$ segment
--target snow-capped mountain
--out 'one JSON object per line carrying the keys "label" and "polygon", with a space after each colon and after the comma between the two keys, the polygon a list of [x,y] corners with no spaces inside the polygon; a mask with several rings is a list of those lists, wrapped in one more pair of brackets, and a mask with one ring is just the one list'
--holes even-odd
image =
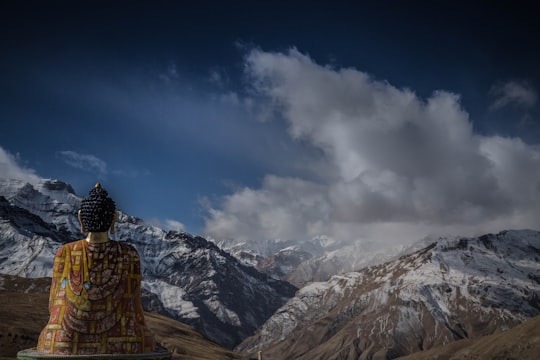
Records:
{"label": "snow-capped mountain", "polygon": [[424,247],[437,239],[429,236],[414,243],[391,246],[382,249],[376,244],[366,241],[361,241],[342,243],[334,241],[324,236],[320,236],[309,240],[298,241],[270,240],[250,243],[242,242],[236,242],[232,239],[227,240],[209,239],[244,263],[253,266],[274,278],[284,280],[300,288],[313,281],[327,281],[332,276],[358,270],[365,267],[375,265],[395,259],[404,254],[411,253]]}
{"label": "snow-capped mountain", "polygon": [[[164,313],[194,327],[221,345],[233,347],[246,337],[254,333],[256,329],[293,295],[297,289],[288,283],[274,279],[244,264],[202,237],[195,237],[186,233],[168,232],[157,227],[146,224],[140,219],[120,212],[116,227],[115,240],[128,242],[136,247],[141,256],[143,271],[143,302],[146,309]],[[76,215],[81,200],[69,185],[59,181],[45,180],[33,185],[15,180],[0,179],[0,273],[29,277],[50,277],[55,253],[61,244],[83,238]]]}
{"label": "snow-capped mountain", "polygon": [[524,230],[502,232],[496,235],[487,235],[476,238],[443,238],[423,249],[389,262],[331,278],[328,282],[313,283],[304,287],[263,325],[257,335],[246,339],[236,350],[249,355],[263,350],[264,359],[360,359],[379,358],[390,359],[464,338],[471,338],[494,333],[506,329],[540,313],[540,232]]}

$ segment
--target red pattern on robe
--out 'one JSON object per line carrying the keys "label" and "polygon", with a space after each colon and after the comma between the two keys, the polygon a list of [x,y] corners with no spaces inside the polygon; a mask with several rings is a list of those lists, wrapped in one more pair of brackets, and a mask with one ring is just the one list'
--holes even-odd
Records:
{"label": "red pattern on robe", "polygon": [[101,244],[88,243],[85,239],[61,246],[55,257],[49,301],[50,319],[40,335],[37,350],[44,353],[66,355],[119,354],[134,354],[154,351],[155,345],[153,337],[145,326],[143,310],[141,304],[141,278],[140,259],[136,249],[124,242],[109,241]]}

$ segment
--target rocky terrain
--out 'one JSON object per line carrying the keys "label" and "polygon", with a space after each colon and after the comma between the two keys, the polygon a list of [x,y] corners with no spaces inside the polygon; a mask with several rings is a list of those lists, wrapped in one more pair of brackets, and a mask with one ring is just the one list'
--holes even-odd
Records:
{"label": "rocky terrain", "polygon": [[536,316],[522,324],[518,325],[512,329],[491,335],[473,339],[465,339],[456,341],[444,346],[440,346],[427,351],[419,352],[399,358],[399,360],[466,360],[470,359],[481,360],[537,360],[540,353],[540,316]]}
{"label": "rocky terrain", "polygon": [[246,339],[236,350],[247,355],[262,351],[265,359],[390,359],[447,344],[460,339],[469,339],[492,334],[508,329],[540,314],[540,233],[533,231],[509,231],[494,235],[487,235],[477,238],[443,238],[423,249],[390,262],[366,268],[360,271],[332,277],[328,282],[313,283],[304,287],[266,322],[255,336]]}

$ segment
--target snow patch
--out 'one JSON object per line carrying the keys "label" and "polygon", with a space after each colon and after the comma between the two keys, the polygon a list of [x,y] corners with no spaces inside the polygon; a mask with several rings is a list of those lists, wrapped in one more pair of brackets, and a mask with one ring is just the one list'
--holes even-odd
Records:
{"label": "snow patch", "polygon": [[182,288],[171,285],[161,280],[154,279],[149,281],[142,280],[142,287],[152,293],[156,294],[167,310],[174,316],[180,316],[184,318],[199,318],[198,309],[192,302],[182,299],[187,294]]}

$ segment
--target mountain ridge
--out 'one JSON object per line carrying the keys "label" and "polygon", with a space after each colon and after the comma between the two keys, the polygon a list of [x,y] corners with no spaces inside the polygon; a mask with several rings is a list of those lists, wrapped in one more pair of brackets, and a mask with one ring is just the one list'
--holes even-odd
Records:
{"label": "mountain ridge", "polygon": [[540,313],[540,283],[537,279],[540,274],[540,231],[503,231],[496,235],[490,234],[476,238],[443,238],[421,250],[392,261],[353,272],[333,277],[327,282],[313,283],[302,288],[260,328],[257,334],[243,341],[236,350],[248,356],[262,350],[268,360],[286,358],[305,359],[394,358],[448,343],[460,339],[488,335],[514,326]]}

